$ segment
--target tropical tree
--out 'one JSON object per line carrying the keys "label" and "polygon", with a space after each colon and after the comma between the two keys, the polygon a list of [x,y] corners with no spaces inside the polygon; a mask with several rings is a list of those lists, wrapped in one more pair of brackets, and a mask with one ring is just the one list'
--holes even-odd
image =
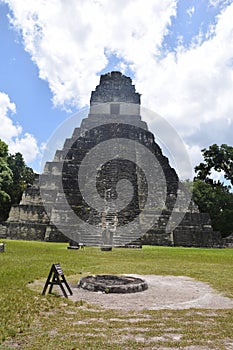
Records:
{"label": "tropical tree", "polygon": [[223,172],[225,179],[230,181],[233,187],[233,147],[225,144],[220,145],[214,144],[208,148],[210,149],[203,149],[202,152],[204,158],[204,162],[200,163],[199,165],[195,167],[195,171],[198,175],[195,177],[206,182],[213,182],[210,178],[211,171],[214,170],[218,172]]}
{"label": "tropical tree", "polygon": [[7,162],[8,152],[8,147],[4,142],[0,140],[0,220],[4,220],[7,215],[9,211],[11,199],[9,192],[11,186],[13,182],[13,174]]}
{"label": "tropical tree", "polygon": [[11,205],[19,203],[21,197],[24,190],[28,185],[33,183],[34,177],[34,173],[32,169],[26,166],[23,157],[19,152],[14,155],[9,154],[8,147],[6,143],[0,140],[0,221],[3,221],[7,219]]}
{"label": "tropical tree", "polygon": [[225,180],[229,180],[233,187],[233,147],[223,144],[220,146],[214,144],[207,149],[202,150],[204,161],[195,167],[196,177],[194,178],[193,189],[193,197],[201,212],[209,212],[214,230],[222,232],[223,237],[233,233],[233,198],[232,187],[226,184],[226,181],[221,182],[210,177],[213,171],[221,172]]}
{"label": "tropical tree", "polygon": [[23,158],[22,154],[18,152],[14,155],[9,155],[8,158],[8,163],[11,170],[13,174],[13,182],[11,187],[9,193],[11,197],[11,204],[18,204],[21,199],[22,194],[25,189],[28,185],[33,183],[35,174],[31,168],[27,167]]}
{"label": "tropical tree", "polygon": [[224,185],[219,182],[214,183],[207,183],[202,180],[195,180],[193,183],[193,199],[197,204],[201,212],[206,212],[210,215],[212,222],[213,229],[216,231],[220,231],[223,237],[227,236],[233,232],[233,193],[229,191],[229,187]]}

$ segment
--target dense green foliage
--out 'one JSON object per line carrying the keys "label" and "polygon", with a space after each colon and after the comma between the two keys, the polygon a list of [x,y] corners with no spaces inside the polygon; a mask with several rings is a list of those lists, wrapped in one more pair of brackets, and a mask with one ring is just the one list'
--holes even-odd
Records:
{"label": "dense green foliage", "polygon": [[[59,243],[16,241],[6,241],[6,252],[0,254],[0,273],[1,277],[0,292],[1,317],[0,328],[0,346],[2,350],[16,349],[45,350],[54,349],[69,350],[73,349],[94,350],[129,350],[169,348],[184,348],[192,345],[196,348],[226,349],[224,343],[232,337],[233,310],[208,310],[202,309],[174,310],[170,309],[160,310],[144,310],[140,312],[129,310],[112,310],[89,304],[81,300],[75,302],[50,295],[42,296],[41,293],[52,263],[60,263],[68,281],[71,285],[76,284],[80,278],[88,274],[100,274],[104,273],[123,274],[167,275],[188,276],[198,280],[207,282],[214,288],[228,296],[233,298],[233,281],[232,277],[233,261],[233,249],[209,249],[166,247],[151,247],[145,246],[141,249],[114,248],[111,252],[102,252],[99,248],[89,247],[76,251],[67,249],[67,244]],[[140,335],[145,338],[145,342],[138,342],[136,337]],[[38,280],[34,287],[28,288],[34,280]],[[163,291],[166,295],[166,284]]]}
{"label": "dense green foliage", "polygon": [[215,231],[220,231],[223,237],[227,236],[233,232],[233,193],[228,190],[230,189],[219,182],[214,183],[207,183],[204,181],[196,179],[193,183],[193,200],[197,203],[199,208],[201,212],[205,212],[209,213],[212,221],[212,226]]}
{"label": "dense green foliage", "polygon": [[23,157],[20,152],[15,154],[16,155],[11,155],[8,150],[8,146],[4,142],[0,140],[0,221],[3,221],[7,219],[11,205],[19,203],[21,197],[24,190],[28,184],[32,184],[34,179],[34,174],[32,169],[26,166]]}
{"label": "dense green foliage", "polygon": [[230,187],[218,180],[217,181],[211,178],[211,172],[214,170],[222,173],[225,180],[229,180],[233,186],[233,147],[224,144],[220,146],[214,144],[208,148],[202,150],[204,161],[194,168],[197,174],[194,180],[193,187],[193,197],[196,203],[198,204],[200,211],[209,213],[212,220],[213,229],[222,233],[223,237],[227,236],[233,232],[233,194]]}
{"label": "dense green foliage", "polygon": [[220,145],[214,144],[208,148],[210,149],[203,149],[202,152],[204,158],[204,162],[200,163],[199,165],[194,168],[197,174],[197,179],[203,180],[206,182],[214,182],[210,177],[211,171],[214,170],[218,172],[223,172],[225,179],[230,181],[233,187],[233,147],[225,144]]}

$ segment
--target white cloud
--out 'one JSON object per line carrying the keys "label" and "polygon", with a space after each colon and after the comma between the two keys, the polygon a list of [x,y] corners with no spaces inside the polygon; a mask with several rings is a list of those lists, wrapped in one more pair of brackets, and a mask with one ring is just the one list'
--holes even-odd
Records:
{"label": "white cloud", "polygon": [[232,2],[232,0],[209,0],[209,5],[215,7],[223,7],[231,4]]}
{"label": "white cloud", "polygon": [[[186,49],[183,47],[178,48],[177,53],[170,52],[162,59],[152,63],[148,61],[146,65],[147,70],[136,67],[136,77],[135,82],[138,89],[143,95],[144,101],[148,107],[155,110],[168,120],[176,129],[183,138],[188,142],[190,147],[197,146],[201,148],[207,146],[205,136],[208,135],[208,142],[213,143],[227,143],[232,144],[232,138],[227,130],[231,129],[232,136],[233,114],[233,101],[232,97],[233,87],[233,26],[232,22],[233,12],[233,4],[223,11],[217,20],[213,35],[201,43],[193,44],[190,48]],[[150,124],[156,134],[156,127],[151,120]],[[151,82],[151,77],[155,77],[153,85]],[[197,135],[202,135],[201,140]],[[227,133],[229,136],[226,140]],[[211,132],[213,137],[210,137]]]}
{"label": "white cloud", "polygon": [[188,7],[187,12],[188,16],[191,18],[195,11],[195,7],[193,6],[189,8]]}
{"label": "white cloud", "polygon": [[22,153],[25,160],[28,163],[32,162],[36,157],[39,153],[39,149],[37,145],[37,142],[33,135],[26,133],[23,134],[22,126],[15,124],[11,118],[11,114],[16,114],[16,107],[14,103],[10,101],[10,99],[8,95],[0,91],[0,139],[8,144],[10,153],[14,154],[14,153],[18,152]]}
{"label": "white cloud", "polygon": [[35,140],[34,136],[28,133],[25,133],[25,134],[20,137],[22,138],[17,138],[12,142],[10,144],[10,151],[13,153],[19,152],[23,154],[25,161],[30,163],[30,162],[34,161],[35,157],[38,156],[39,152],[39,150],[36,139]]}
{"label": "white cloud", "polygon": [[[38,67],[40,78],[47,80],[53,95],[54,104],[67,106],[71,104],[83,106],[89,102],[90,92],[99,82],[98,73],[108,65],[108,57],[113,54],[120,59],[119,67],[126,71],[128,67],[135,73],[134,85],[142,95],[142,104],[164,116],[184,139],[189,148],[191,156],[196,160],[200,148],[208,146],[207,142],[232,144],[232,138],[233,112],[233,100],[232,96],[233,86],[233,2],[224,0],[210,0],[208,4],[212,6],[220,6],[222,12],[216,19],[216,24],[212,24],[207,35],[200,32],[187,49],[181,41],[175,52],[165,52],[162,48],[163,41],[176,14],[177,0],[162,1],[158,0],[111,0],[91,0],[87,1],[75,0],[66,1],[58,0],[47,1],[39,0],[33,2],[29,0],[7,0],[13,14],[12,24],[22,32],[25,47]],[[156,133],[156,125],[152,120],[148,120],[150,130]],[[190,16],[194,12],[194,8],[189,8]]]}
{"label": "white cloud", "polygon": [[92,0],[88,1],[74,0],[67,2],[60,0],[47,1],[39,0],[35,2],[28,0],[8,0],[7,2],[12,10],[14,15],[12,22],[22,33],[25,47],[38,67],[40,77],[48,81],[49,86],[53,94],[54,105],[65,105],[74,104],[82,106],[89,102],[90,92],[97,84],[99,79],[97,75],[108,63],[107,55],[113,53],[123,58],[134,65],[142,64],[148,58],[159,53],[159,48],[167,31],[167,27],[171,22],[171,16],[175,14],[176,0],[169,0],[165,2],[150,0],[146,1],[138,0],[130,1],[116,0]]}
{"label": "white cloud", "polygon": [[186,148],[190,158],[193,171],[193,176],[195,176],[195,172],[194,170],[195,166],[200,164],[203,160],[201,156],[201,150],[202,148],[198,145],[196,144],[191,146],[187,144],[185,144]]}

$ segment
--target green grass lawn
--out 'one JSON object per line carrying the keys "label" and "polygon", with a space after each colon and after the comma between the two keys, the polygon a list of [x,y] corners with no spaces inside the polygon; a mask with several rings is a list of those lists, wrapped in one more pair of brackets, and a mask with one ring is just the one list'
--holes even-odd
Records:
{"label": "green grass lawn", "polygon": [[77,251],[73,250],[67,250],[67,244],[38,242],[16,241],[8,241],[6,241],[6,252],[0,254],[0,323],[1,337],[0,349],[63,349],[67,350],[88,349],[158,349],[163,347],[180,348],[191,345],[195,345],[199,347],[206,346],[210,349],[228,349],[227,343],[233,344],[233,310],[168,310],[131,312],[103,309],[95,305],[89,305],[81,300],[75,303],[63,298],[59,298],[53,295],[42,296],[40,292],[34,291],[27,287],[29,283],[39,279],[45,282],[52,264],[60,262],[68,281],[74,281],[87,274],[107,273],[120,274],[127,273],[189,276],[208,283],[218,291],[229,297],[233,297],[233,249],[206,249],[186,248],[152,247],[146,246],[141,249],[124,249],[116,248],[109,252],[102,252],[99,248],[89,247]]}

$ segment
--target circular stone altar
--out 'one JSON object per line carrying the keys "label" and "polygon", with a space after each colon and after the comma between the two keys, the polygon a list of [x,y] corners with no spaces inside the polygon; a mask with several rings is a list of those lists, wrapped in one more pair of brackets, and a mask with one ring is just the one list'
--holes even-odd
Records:
{"label": "circular stone altar", "polygon": [[78,284],[78,287],[91,291],[96,292],[100,291],[106,293],[131,293],[140,292],[148,289],[148,285],[143,279],[129,276],[107,275],[94,275],[90,276],[82,277]]}

